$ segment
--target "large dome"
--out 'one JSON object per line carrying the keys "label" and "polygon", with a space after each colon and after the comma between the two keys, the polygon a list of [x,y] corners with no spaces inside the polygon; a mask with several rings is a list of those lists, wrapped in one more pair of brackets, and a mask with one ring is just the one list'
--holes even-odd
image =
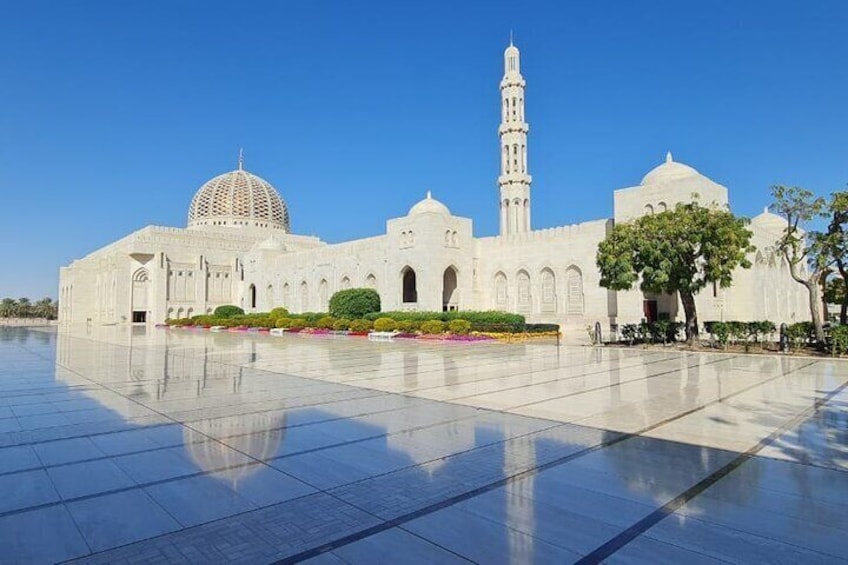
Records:
{"label": "large dome", "polygon": [[451,215],[450,211],[447,206],[432,197],[431,192],[427,191],[425,199],[422,200],[415,204],[408,212],[408,216],[413,216],[422,214],[433,213],[449,216]]}
{"label": "large dome", "polygon": [[188,227],[208,226],[251,227],[278,229],[290,233],[290,220],[287,206],[272,185],[263,179],[246,171],[240,165],[239,169],[220,175],[206,182],[196,193],[191,203],[188,218]]}

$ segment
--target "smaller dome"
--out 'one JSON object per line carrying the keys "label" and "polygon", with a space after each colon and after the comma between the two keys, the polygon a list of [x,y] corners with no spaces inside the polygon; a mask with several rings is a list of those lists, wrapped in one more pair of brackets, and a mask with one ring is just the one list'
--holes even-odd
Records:
{"label": "smaller dome", "polygon": [[447,216],[451,216],[451,213],[447,206],[432,197],[431,192],[427,191],[425,199],[422,200],[415,204],[409,211],[408,216],[412,216],[429,213],[435,213]]}
{"label": "smaller dome", "polygon": [[787,221],[781,216],[769,212],[767,206],[762,213],[752,218],[751,225],[754,227],[772,232],[778,233],[783,232],[787,225]]}
{"label": "smaller dome", "polygon": [[656,167],[646,174],[642,180],[640,185],[644,185],[662,184],[687,178],[701,176],[699,172],[693,168],[678,162],[673,161],[671,152],[668,152],[664,163]]}

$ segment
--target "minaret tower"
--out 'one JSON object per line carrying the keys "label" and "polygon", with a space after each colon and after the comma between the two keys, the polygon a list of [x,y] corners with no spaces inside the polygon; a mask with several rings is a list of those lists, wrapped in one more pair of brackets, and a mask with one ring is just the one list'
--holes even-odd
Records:
{"label": "minaret tower", "polygon": [[500,84],[502,103],[502,121],[499,128],[499,133],[501,144],[501,170],[498,182],[500,190],[500,234],[504,235],[531,231],[530,200],[530,188],[532,179],[528,172],[527,159],[527,135],[530,127],[525,121],[524,107],[525,81],[520,72],[520,54],[510,38],[510,44],[504,53],[505,74]]}

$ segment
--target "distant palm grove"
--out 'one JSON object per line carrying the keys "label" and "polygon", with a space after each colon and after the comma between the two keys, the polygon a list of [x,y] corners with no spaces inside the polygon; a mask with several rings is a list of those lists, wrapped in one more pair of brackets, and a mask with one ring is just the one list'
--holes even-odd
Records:
{"label": "distant palm grove", "polygon": [[52,320],[57,318],[58,310],[58,302],[48,297],[33,302],[28,298],[23,297],[18,299],[4,298],[0,302],[0,318],[43,318]]}

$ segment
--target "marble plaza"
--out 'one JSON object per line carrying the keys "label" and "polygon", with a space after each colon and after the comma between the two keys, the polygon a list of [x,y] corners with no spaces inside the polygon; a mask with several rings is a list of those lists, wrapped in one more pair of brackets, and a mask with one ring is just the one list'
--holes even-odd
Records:
{"label": "marble plaza", "polygon": [[196,332],[187,330],[94,326],[89,332],[0,328],[0,544],[7,562],[106,562],[515,563],[571,563],[844,562],[848,529],[847,362],[838,360],[533,345],[370,342],[365,339]]}

